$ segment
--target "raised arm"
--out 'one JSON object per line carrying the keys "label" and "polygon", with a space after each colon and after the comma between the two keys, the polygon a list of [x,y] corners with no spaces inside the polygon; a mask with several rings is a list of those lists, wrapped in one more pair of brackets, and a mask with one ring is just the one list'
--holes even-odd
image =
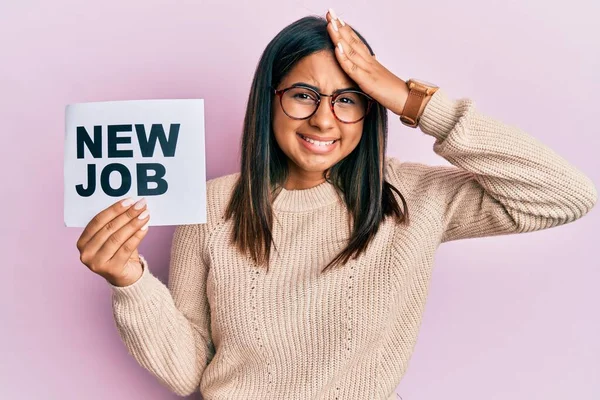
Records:
{"label": "raised arm", "polygon": [[401,174],[415,180],[413,187],[428,191],[432,197],[437,197],[445,211],[443,218],[444,229],[442,241],[540,230],[571,222],[585,215],[597,202],[597,191],[590,179],[549,148],[518,128],[503,123],[480,113],[470,99],[451,100],[441,88],[432,96],[424,110],[419,126],[423,132],[436,138],[433,150],[455,166],[430,166],[414,163],[392,162],[392,168],[399,180]]}

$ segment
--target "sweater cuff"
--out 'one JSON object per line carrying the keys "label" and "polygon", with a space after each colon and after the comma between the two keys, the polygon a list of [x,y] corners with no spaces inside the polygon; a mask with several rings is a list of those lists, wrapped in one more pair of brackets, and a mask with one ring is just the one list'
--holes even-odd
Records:
{"label": "sweater cuff", "polygon": [[420,119],[419,124],[421,131],[441,141],[445,139],[457,123],[467,106],[464,102],[454,100],[449,98],[444,91],[440,88],[433,95],[427,104]]}
{"label": "sweater cuff", "polygon": [[146,260],[141,254],[139,255],[143,270],[141,277],[133,283],[127,286],[116,286],[108,282],[109,286],[112,288],[113,296],[113,301],[124,303],[143,303],[152,298],[153,293],[164,284],[159,279],[151,274]]}

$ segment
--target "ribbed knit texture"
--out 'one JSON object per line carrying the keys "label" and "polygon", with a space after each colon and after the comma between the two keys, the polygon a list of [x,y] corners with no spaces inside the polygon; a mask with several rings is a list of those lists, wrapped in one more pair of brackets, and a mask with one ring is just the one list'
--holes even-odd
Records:
{"label": "ribbed knit texture", "polygon": [[205,400],[228,399],[301,399],[395,399],[394,390],[405,372],[415,345],[430,282],[434,253],[441,242],[465,238],[534,231],[574,221],[588,212],[598,199],[595,187],[587,177],[527,133],[479,113],[470,99],[451,100],[439,89],[427,104],[419,128],[436,139],[433,150],[455,166],[434,166],[402,162],[393,157],[386,158],[386,177],[407,199],[411,225],[396,225],[390,218],[384,222],[365,254],[342,267],[320,274],[321,269],[344,247],[348,238],[347,210],[329,182],[304,190],[283,190],[274,201],[275,219],[273,234],[279,253],[272,251],[270,272],[255,267],[247,256],[239,254],[229,242],[232,225],[222,217],[238,173],[210,180],[207,185],[208,223],[178,226],[173,237],[168,287],[152,275],[143,257],[144,273],[138,281],[128,287],[113,287],[113,313],[121,338],[136,360],[176,393],[183,395],[199,390]]}

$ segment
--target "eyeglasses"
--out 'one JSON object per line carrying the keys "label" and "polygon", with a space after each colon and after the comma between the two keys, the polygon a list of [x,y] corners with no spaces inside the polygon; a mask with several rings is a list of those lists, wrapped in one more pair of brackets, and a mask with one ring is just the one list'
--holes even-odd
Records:
{"label": "eyeglasses", "polygon": [[331,109],[333,114],[340,122],[349,124],[358,122],[364,118],[369,111],[374,100],[366,94],[358,90],[348,89],[329,95],[318,92],[306,86],[294,85],[294,86],[278,90],[272,86],[274,93],[279,96],[282,109],[287,116],[293,119],[300,120],[310,118],[317,110],[323,96],[327,97],[331,97]]}

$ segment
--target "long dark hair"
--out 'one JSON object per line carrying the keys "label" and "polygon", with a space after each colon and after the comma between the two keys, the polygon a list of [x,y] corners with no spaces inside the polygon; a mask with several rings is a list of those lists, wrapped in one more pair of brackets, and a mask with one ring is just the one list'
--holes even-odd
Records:
{"label": "long dark hair", "polygon": [[[288,176],[287,157],[276,142],[272,128],[272,108],[275,96],[270,88],[277,87],[282,80],[302,58],[321,51],[334,51],[334,46],[327,30],[327,19],[316,16],[306,16],[287,26],[268,44],[261,57],[254,76],[248,101],[243,130],[241,160],[241,174],[233,190],[225,215],[226,220],[233,219],[232,241],[242,253],[249,253],[255,263],[266,267],[268,271],[272,239],[272,227],[273,217],[272,202]],[[405,199],[397,189],[385,180],[385,156],[387,144],[387,109],[376,102],[364,120],[363,133],[358,145],[349,155],[323,173],[323,177],[341,192],[351,217],[352,233],[348,245],[322,271],[340,263],[345,264],[351,257],[356,258],[364,251],[377,232],[380,224],[388,216],[394,216],[398,223],[408,223],[408,212]],[[367,46],[371,54],[375,54],[364,38],[355,30],[356,34]],[[393,193],[398,194],[402,202],[402,209]]]}

